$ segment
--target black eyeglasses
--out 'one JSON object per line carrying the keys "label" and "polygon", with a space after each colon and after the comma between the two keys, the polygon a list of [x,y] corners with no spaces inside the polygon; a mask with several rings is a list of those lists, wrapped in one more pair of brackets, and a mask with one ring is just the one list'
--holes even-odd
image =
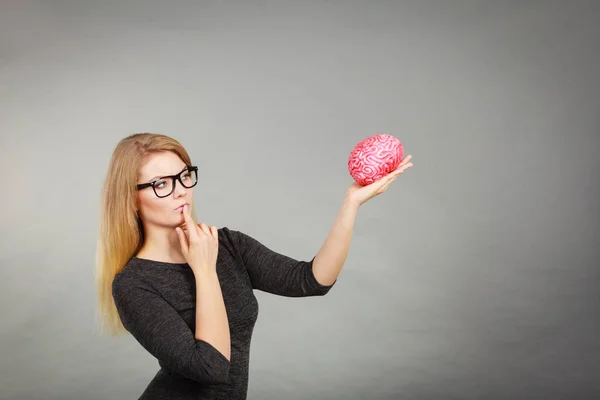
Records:
{"label": "black eyeglasses", "polygon": [[162,198],[166,197],[173,193],[175,186],[175,180],[179,181],[182,186],[186,188],[193,188],[198,182],[197,176],[198,166],[188,166],[181,172],[179,174],[161,177],[156,180],[149,183],[139,184],[137,186],[137,190],[141,190],[148,187],[152,187],[157,197]]}

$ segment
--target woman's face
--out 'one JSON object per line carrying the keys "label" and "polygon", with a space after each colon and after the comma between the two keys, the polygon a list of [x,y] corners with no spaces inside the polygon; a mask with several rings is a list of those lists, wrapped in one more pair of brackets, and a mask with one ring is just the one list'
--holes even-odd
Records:
{"label": "woman's face", "polygon": [[[182,186],[180,182],[176,179],[174,191],[166,197],[160,198],[156,195],[152,187],[148,187],[137,191],[138,209],[139,216],[146,225],[155,225],[173,228],[180,225],[185,221],[180,209],[177,208],[186,203],[191,207],[193,203],[193,188],[186,188]],[[177,155],[169,151],[166,151],[149,155],[139,174],[138,184],[147,183],[158,180],[161,182],[156,188],[160,195],[162,190],[165,194],[169,192],[173,182],[171,178],[160,180],[161,177],[178,174],[184,170],[187,166]]]}

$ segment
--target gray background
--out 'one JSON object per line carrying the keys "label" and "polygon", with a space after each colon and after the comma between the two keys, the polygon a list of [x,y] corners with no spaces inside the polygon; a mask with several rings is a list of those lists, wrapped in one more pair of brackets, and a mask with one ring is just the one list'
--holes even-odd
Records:
{"label": "gray background", "polygon": [[600,194],[600,90],[599,2],[590,1],[295,1],[2,1],[0,12],[0,114],[2,185],[0,305],[1,318],[0,395],[1,399],[135,399],[158,369],[156,361],[130,337],[101,338],[95,327],[94,259],[101,185],[112,150],[121,138],[137,131],[163,132],[180,140],[201,170],[195,197],[199,220],[247,232],[274,250],[309,261],[324,242],[350,182],[346,162],[355,143],[375,133],[391,133],[401,140],[416,165],[359,210],[349,256],[336,287],[324,298],[290,299],[257,292],[261,309],[252,344],[249,399],[589,399],[600,396],[599,296]]}

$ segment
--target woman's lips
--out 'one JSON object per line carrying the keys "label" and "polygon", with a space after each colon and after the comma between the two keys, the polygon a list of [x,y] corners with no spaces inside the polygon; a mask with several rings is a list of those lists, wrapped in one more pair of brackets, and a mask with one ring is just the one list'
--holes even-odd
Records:
{"label": "woman's lips", "polygon": [[184,205],[188,205],[186,202],[185,204],[180,206],[175,209],[177,211],[181,211]]}

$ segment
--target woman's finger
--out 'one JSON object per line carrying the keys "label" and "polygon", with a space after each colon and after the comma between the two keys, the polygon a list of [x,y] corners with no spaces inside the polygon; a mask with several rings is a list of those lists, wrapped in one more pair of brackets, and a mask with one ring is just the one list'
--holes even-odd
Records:
{"label": "woman's finger", "polygon": [[394,173],[394,177],[398,176],[399,175],[406,170],[413,166],[413,164],[412,163],[408,163],[404,165],[403,165],[397,169],[395,175]]}
{"label": "woman's finger", "polygon": [[400,162],[399,166],[401,166],[407,163],[412,157],[412,155],[408,155]]}
{"label": "woman's finger", "polygon": [[213,237],[218,240],[218,231],[216,227],[217,226],[211,226],[210,229],[211,232]]}
{"label": "woman's finger", "polygon": [[212,234],[209,229],[209,227],[204,223],[202,222],[198,225],[201,231],[210,236]]}
{"label": "woman's finger", "polygon": [[185,224],[187,228],[187,233],[190,239],[195,239],[198,237],[198,233],[195,227],[195,224],[191,217],[191,210],[189,206],[187,205],[186,204],[183,208],[182,212],[184,216]]}

